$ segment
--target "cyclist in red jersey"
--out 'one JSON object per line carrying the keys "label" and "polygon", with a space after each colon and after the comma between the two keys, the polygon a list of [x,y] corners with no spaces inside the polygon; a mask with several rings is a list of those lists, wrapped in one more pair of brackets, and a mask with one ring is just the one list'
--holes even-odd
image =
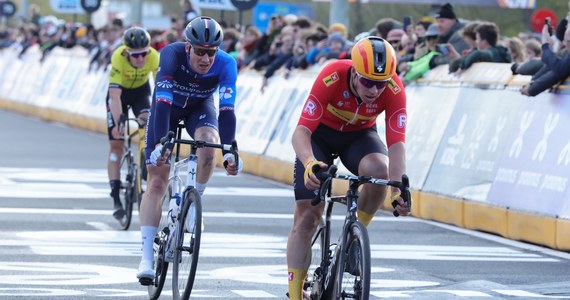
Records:
{"label": "cyclist in red jersey", "polygon": [[[396,73],[396,60],[395,51],[388,42],[378,37],[367,37],[356,43],[351,50],[351,59],[334,61],[323,68],[316,79],[303,108],[302,113],[292,139],[293,146],[297,156],[294,171],[295,210],[293,224],[289,235],[287,247],[287,257],[290,299],[300,300],[309,296],[303,294],[302,288],[311,259],[311,239],[322,215],[323,204],[312,206],[310,200],[314,198],[314,190],[318,189],[320,183],[311,170],[315,164],[325,168],[339,156],[346,169],[355,174],[395,180],[400,180],[405,170],[406,96],[402,83]],[[386,186],[365,184],[359,197],[357,215],[359,221],[367,226],[386,197]],[[399,201],[396,210],[402,216],[408,215],[409,209],[401,197],[397,188],[392,188],[390,199]],[[381,141],[376,128],[377,116],[385,111],[386,135],[387,146]]]}

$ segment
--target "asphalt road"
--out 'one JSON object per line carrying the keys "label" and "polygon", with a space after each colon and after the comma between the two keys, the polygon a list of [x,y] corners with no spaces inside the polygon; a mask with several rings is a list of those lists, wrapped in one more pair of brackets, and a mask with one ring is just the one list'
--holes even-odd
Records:
{"label": "asphalt road", "polygon": [[[0,247],[0,299],[144,299],[147,294],[135,277],[140,255],[140,237],[137,215],[129,231],[121,231],[111,215],[111,203],[106,172],[107,140],[105,135],[88,132],[0,110]],[[570,299],[570,254],[510,240],[491,235],[413,218],[395,218],[385,212],[380,212],[369,227],[372,250],[373,273],[371,299]],[[213,177],[204,197],[204,231],[198,271],[192,298],[257,299],[286,299],[287,283],[285,252],[287,235],[292,221],[293,200],[292,187],[247,174],[231,178],[219,169]],[[162,298],[172,298],[168,282]]]}

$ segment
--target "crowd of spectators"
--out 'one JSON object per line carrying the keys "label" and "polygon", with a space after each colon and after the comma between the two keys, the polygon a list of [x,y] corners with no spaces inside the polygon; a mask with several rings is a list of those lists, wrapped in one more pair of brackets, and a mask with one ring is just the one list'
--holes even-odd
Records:
{"label": "crowd of spectators", "polygon": [[[457,16],[452,5],[446,2],[434,13],[430,13],[416,22],[410,21],[405,28],[402,22],[391,18],[379,19],[371,30],[359,33],[350,33],[345,25],[338,23],[327,26],[302,16],[273,14],[269,19],[267,28],[263,31],[251,25],[239,27],[220,22],[224,29],[224,39],[221,48],[237,60],[239,70],[255,70],[263,74],[262,92],[276,74],[287,79],[293,70],[318,67],[332,59],[350,58],[350,49],[354,43],[365,36],[373,35],[383,37],[396,49],[398,58],[398,73],[405,84],[420,78],[431,69],[441,65],[448,65],[450,73],[459,75],[478,62],[512,63],[512,74],[533,75],[532,83],[521,90],[523,94],[534,95],[570,76],[570,57],[568,52],[570,37],[567,25],[570,14],[558,24],[553,35],[543,31],[542,35],[525,33],[510,37],[502,36],[499,28],[495,23],[484,20],[464,20]],[[71,48],[78,45],[88,50],[92,57],[89,69],[107,68],[112,51],[121,43],[122,32],[126,29],[119,19],[104,27],[96,30],[92,26],[79,23],[65,22],[52,16],[42,17],[37,7],[32,6],[31,19],[18,28],[8,28],[0,31],[0,48],[17,47],[22,56],[31,45],[38,44],[43,54],[42,59],[55,47]],[[186,0],[180,0],[182,15],[171,17],[171,28],[167,30],[150,30],[152,47],[159,51],[167,44],[181,40],[182,32],[188,22],[201,13]],[[537,80],[545,74],[549,74],[548,80]],[[529,86],[537,86],[537,82],[541,83],[539,88],[527,90]]]}

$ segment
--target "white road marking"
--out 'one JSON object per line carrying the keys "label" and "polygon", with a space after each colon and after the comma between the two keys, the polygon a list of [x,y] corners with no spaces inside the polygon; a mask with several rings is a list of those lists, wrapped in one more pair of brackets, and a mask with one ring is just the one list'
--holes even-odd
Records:
{"label": "white road marking", "polygon": [[[60,198],[76,198],[80,199],[109,198],[109,192],[107,172],[105,169],[58,169],[26,168],[0,168],[0,198],[45,198],[49,199]],[[238,197],[244,196],[253,197],[285,197],[293,199],[294,196],[292,188],[283,187],[275,188],[221,187],[223,188],[210,186],[205,190],[205,195],[216,195],[223,196],[230,195]],[[215,177],[228,176],[223,172],[214,172]],[[91,186],[94,184],[98,186]]]}
{"label": "white road marking", "polygon": [[250,298],[276,298],[277,296],[271,294],[261,290],[231,290],[232,292],[237,294],[243,297]]}
{"label": "white road marking", "polygon": [[543,295],[534,293],[522,290],[492,290],[495,292],[505,295],[517,297],[534,298],[540,298],[559,299],[567,299],[570,297],[566,296],[545,295]]}

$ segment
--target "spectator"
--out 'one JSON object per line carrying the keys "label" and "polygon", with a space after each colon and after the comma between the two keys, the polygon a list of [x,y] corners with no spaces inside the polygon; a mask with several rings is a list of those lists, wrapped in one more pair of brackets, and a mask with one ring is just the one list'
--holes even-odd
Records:
{"label": "spectator", "polygon": [[542,51],[540,42],[534,39],[530,39],[525,42],[526,54],[526,60],[519,64],[514,62],[511,68],[513,75],[519,74],[522,75],[534,75],[542,68],[544,64],[541,59]]}
{"label": "spectator", "polygon": [[194,9],[193,5],[190,0],[180,0],[180,5],[183,11],[183,15],[185,23],[189,22],[200,15],[198,11]]}
{"label": "spectator", "polygon": [[[461,53],[469,48],[469,46],[461,36],[460,31],[464,26],[465,24],[460,22],[454,12],[453,7],[450,3],[445,3],[440,9],[436,15],[437,23],[440,31],[439,42],[441,44],[450,44],[455,49],[457,53]],[[438,65],[448,64],[453,58],[447,54],[436,57],[435,63]]]}
{"label": "spectator", "polygon": [[468,45],[469,48],[465,50],[461,53],[458,53],[453,46],[449,44],[444,44],[448,47],[449,52],[448,56],[452,59],[449,63],[449,73],[457,72],[461,63],[466,56],[473,51],[476,50],[476,32],[475,30],[480,23],[480,21],[472,21],[465,25],[461,30],[461,35],[464,40]]}
{"label": "spectator", "polygon": [[526,51],[525,46],[521,39],[517,37],[510,37],[506,39],[505,38],[504,45],[508,50],[511,55],[513,63],[521,63],[526,60]]}
{"label": "spectator", "polygon": [[317,55],[316,59],[318,64],[321,64],[328,60],[333,59],[337,59],[346,57],[346,52],[348,49],[347,45],[347,41],[343,35],[339,32],[335,32],[330,34],[327,40],[327,46],[320,51]]}
{"label": "spectator", "polygon": [[237,60],[237,56],[238,52],[237,53],[236,46],[237,42],[241,39],[241,35],[239,31],[234,28],[230,27],[222,29],[224,33],[223,36],[223,40],[221,46],[220,44],[220,49],[224,50],[225,52],[229,54]]}
{"label": "spectator", "polygon": [[437,24],[431,24],[423,37],[425,37],[423,44],[418,47],[425,48],[425,50],[417,51],[415,52],[422,52],[426,54],[413,61],[401,63],[398,68],[401,74],[399,74],[400,78],[405,77],[403,82],[406,86],[410,82],[422,77],[425,73],[436,66],[436,65],[432,63],[434,57],[442,54],[437,50],[439,30]]}
{"label": "spectator", "polygon": [[40,26],[40,19],[42,18],[41,14],[41,10],[39,6],[35,4],[30,4],[30,9],[29,7],[31,18],[31,22],[37,26]]}
{"label": "spectator", "polygon": [[347,39],[348,37],[348,33],[347,29],[345,25],[341,23],[333,23],[335,24],[331,24],[328,29],[328,34],[331,35],[336,32],[340,33],[344,39]]}
{"label": "spectator", "polygon": [[285,64],[286,61],[293,57],[293,50],[294,40],[292,34],[283,34],[275,38],[274,42],[271,46],[269,52],[258,60],[255,65],[254,68],[258,70],[262,67],[266,67],[262,84],[261,89],[261,93],[265,92],[265,88],[268,84],[268,79],[273,76],[274,73]]}
{"label": "spectator", "polygon": [[566,28],[563,41],[564,43],[564,51],[562,56],[557,56],[551,49],[550,43],[551,38],[548,32],[548,26],[544,24],[542,32],[542,60],[545,65],[542,69],[535,74],[529,84],[523,86],[521,90],[521,94],[529,96],[535,96],[547,89],[548,89],[565,79],[570,75],[570,29]]}
{"label": "spectator", "polygon": [[395,28],[401,28],[402,24],[398,21],[394,19],[390,18],[383,18],[379,20],[378,20],[375,26],[375,32],[371,32],[371,35],[375,35],[380,37],[387,40],[387,36],[390,31],[391,30]]}
{"label": "spectator", "polygon": [[510,63],[512,60],[507,48],[497,44],[499,34],[499,30],[495,23],[487,22],[483,22],[476,27],[476,41],[477,49],[468,54],[460,64],[458,69],[463,70],[468,69],[473,63],[480,62],[491,62]]}
{"label": "spectator", "polygon": [[252,54],[248,58],[249,60],[244,61],[244,64],[252,67],[255,63],[254,61],[259,58],[268,53],[271,46],[276,36],[280,34],[282,29],[285,25],[285,22],[282,16],[278,14],[275,14],[270,17],[266,30],[261,37],[257,42]]}
{"label": "spectator", "polygon": [[249,61],[250,54],[252,55],[256,44],[261,37],[261,33],[257,27],[253,26],[247,27],[243,36],[238,42],[236,46],[238,53],[237,59],[238,65],[238,69],[241,69],[246,63],[244,62]]}
{"label": "spectator", "polygon": [[396,51],[397,55],[403,48],[401,44],[402,40],[402,38],[405,34],[404,30],[402,29],[396,28],[389,31],[387,36],[386,39],[392,46]]}

